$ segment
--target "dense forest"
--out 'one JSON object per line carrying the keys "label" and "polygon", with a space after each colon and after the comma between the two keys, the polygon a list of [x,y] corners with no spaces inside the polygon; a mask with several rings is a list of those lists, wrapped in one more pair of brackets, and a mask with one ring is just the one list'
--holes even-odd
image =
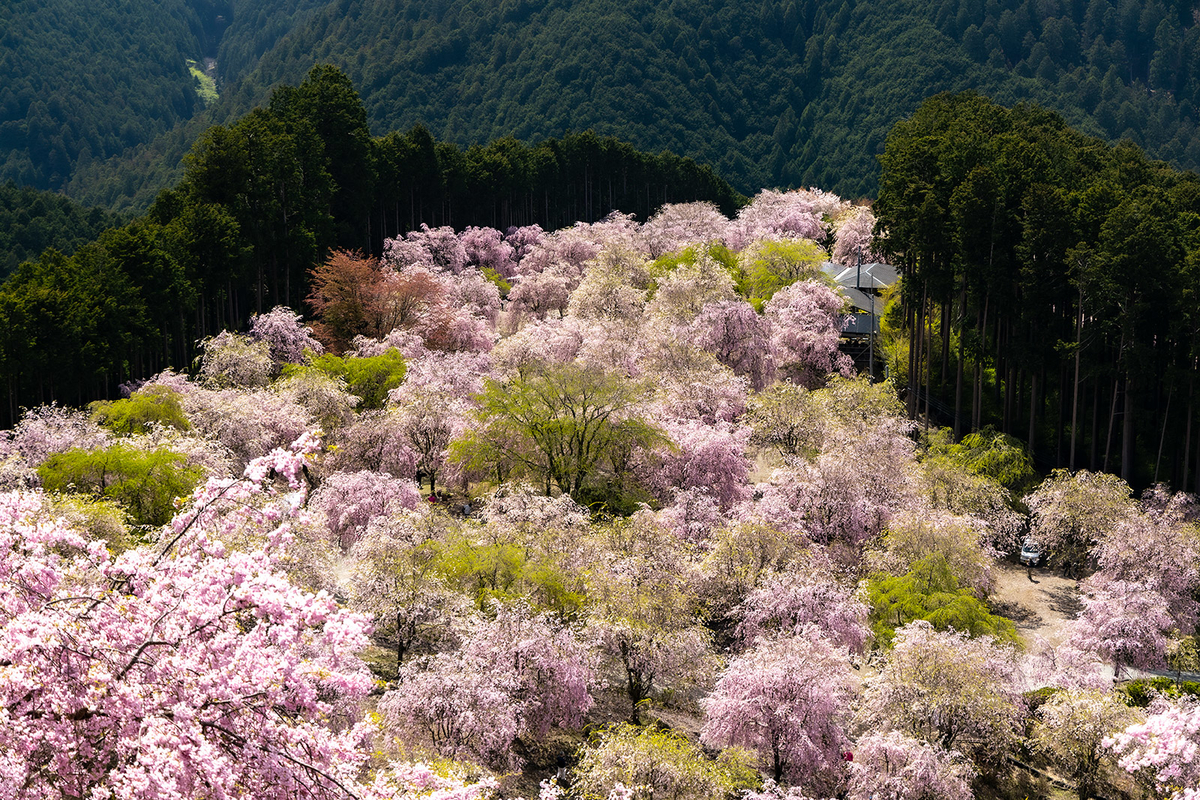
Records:
{"label": "dense forest", "polygon": [[465,149],[435,140],[422,127],[373,139],[368,130],[364,106],[346,77],[331,66],[316,67],[299,87],[280,87],[267,104],[229,125],[209,128],[190,153],[182,181],[159,196],[147,215],[105,233],[69,257],[67,239],[21,265],[0,290],[0,367],[8,388],[10,420],[18,407],[46,401],[81,402],[112,394],[120,382],[171,366],[186,368],[193,358],[195,341],[225,328],[243,328],[251,314],[281,304],[300,307],[308,294],[307,271],[336,246],[380,255],[384,239],[426,226],[543,226],[547,231],[579,221],[595,221],[618,209],[646,218],[663,203],[706,199],[731,214],[745,200],[708,169],[671,154],[648,155],[614,139],[583,132],[529,146],[510,139]]}
{"label": "dense forest", "polygon": [[0,93],[0,179],[41,189],[65,190],[79,167],[125,155],[193,117],[202,106],[198,82],[187,61],[198,62],[216,48],[223,26],[216,21],[228,7],[210,0],[83,2],[76,0],[17,0],[0,6],[0,74],[6,76]]}
{"label": "dense forest", "polygon": [[935,96],[889,134],[876,210],[883,237],[877,246],[893,257],[904,273],[904,326],[911,336],[905,372],[911,413],[933,411],[960,435],[988,424],[1022,438],[1046,465],[1113,471],[1138,486],[1169,479],[1174,486],[1200,486],[1194,390],[1200,327],[1196,299],[1200,245],[1200,177],[1150,160],[1134,145],[1108,146],[1065,125],[1060,117],[1030,105],[1006,109],[974,94]]}
{"label": "dense forest", "polygon": [[23,261],[36,259],[46,248],[53,248],[67,255],[71,255],[78,246],[94,241],[107,229],[117,227],[125,221],[122,217],[97,208],[85,208],[56,193],[16,187],[12,182],[0,185],[0,279],[7,277]]}
{"label": "dense forest", "polygon": [[[744,194],[765,186],[822,186],[845,196],[873,196],[877,190],[878,156],[891,126],[936,92],[975,89],[1006,105],[1029,101],[1060,112],[1072,126],[1112,143],[1124,137],[1180,168],[1199,166],[1200,33],[1188,4],[1126,0],[947,0],[938,3],[771,0],[751,7],[722,0],[626,4],[582,3],[380,2],[376,0],[165,3],[116,11],[108,0],[86,7],[30,0],[4,9],[6,87],[0,88],[0,130],[7,161],[0,177],[43,188],[63,189],[80,202],[116,209],[144,211],[159,190],[180,178],[180,159],[211,123],[230,123],[267,99],[278,84],[297,84],[318,60],[343,68],[363,95],[373,136],[423,125],[438,139],[465,147],[509,136],[531,143],[589,129],[652,152],[665,149],[710,165]],[[185,61],[211,57],[221,99],[204,110]],[[75,61],[55,60],[70,51]]]}

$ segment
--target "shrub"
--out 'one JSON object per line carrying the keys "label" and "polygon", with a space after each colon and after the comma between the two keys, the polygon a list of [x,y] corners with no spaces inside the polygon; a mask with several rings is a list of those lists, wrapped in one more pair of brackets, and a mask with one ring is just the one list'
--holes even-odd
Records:
{"label": "shrub", "polygon": [[144,451],[125,444],[115,444],[105,448],[91,451],[76,449],[50,456],[37,470],[45,490],[56,492],[75,490],[92,493],[115,500],[123,505],[135,524],[155,526],[166,524],[174,516],[176,498],[190,494],[203,475],[200,468],[187,466],[183,455],[164,449]]}

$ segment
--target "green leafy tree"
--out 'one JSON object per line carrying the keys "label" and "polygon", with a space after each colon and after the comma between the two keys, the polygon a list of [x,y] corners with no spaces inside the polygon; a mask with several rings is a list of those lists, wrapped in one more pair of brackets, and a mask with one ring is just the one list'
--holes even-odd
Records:
{"label": "green leafy tree", "polygon": [[95,421],[119,434],[129,435],[147,432],[154,424],[185,431],[190,428],[179,393],[163,385],[154,385],[135,392],[128,398],[115,401],[98,401],[91,404],[89,408]]}
{"label": "green leafy tree", "polygon": [[76,491],[89,492],[118,501],[136,524],[154,526],[166,524],[175,513],[175,499],[189,494],[202,477],[202,469],[187,465],[185,456],[165,449],[146,451],[121,442],[99,450],[89,451],[77,449],[53,455],[38,468],[38,475],[45,489],[54,492]]}
{"label": "green leafy tree", "polygon": [[643,404],[647,391],[639,382],[611,373],[573,363],[545,367],[505,381],[488,380],[483,393],[478,397],[477,427],[455,445],[459,460],[480,468],[504,460],[542,481],[548,495],[552,486],[580,502],[605,468],[619,467],[635,446],[647,447],[664,439],[664,434],[644,417]]}
{"label": "green leafy tree", "polygon": [[915,563],[911,571],[902,576],[881,574],[872,578],[868,586],[871,626],[877,642],[889,647],[897,629],[915,620],[926,620],[937,630],[955,630],[974,636],[990,636],[1003,641],[1016,642],[1018,637],[1011,621],[990,613],[970,588],[960,588],[944,555],[938,553]]}

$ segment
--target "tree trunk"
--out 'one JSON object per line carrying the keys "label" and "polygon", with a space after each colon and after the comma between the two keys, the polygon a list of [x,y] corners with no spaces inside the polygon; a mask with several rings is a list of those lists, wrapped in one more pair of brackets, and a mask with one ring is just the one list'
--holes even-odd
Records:
{"label": "tree trunk", "polygon": [[954,442],[960,441],[963,433],[962,404],[965,351],[964,342],[967,289],[966,281],[964,277],[960,298],[959,331],[959,342],[956,375],[954,426]]}
{"label": "tree trunk", "polygon": [[1083,319],[1082,288],[1080,290],[1074,370],[1071,423],[1071,434],[1069,464],[1070,471],[1074,473],[1075,467],[1078,418],[1079,384],[1081,349],[1081,336]]}
{"label": "tree trunk", "polygon": [[1038,401],[1039,375],[1037,371],[1031,371],[1030,405],[1029,420],[1028,446],[1031,457],[1034,456],[1036,447],[1036,428]]}
{"label": "tree trunk", "polygon": [[1131,388],[1129,376],[1126,374],[1125,385],[1125,391],[1122,432],[1122,453],[1121,478],[1128,483],[1132,481],[1132,474],[1134,454],[1134,441],[1133,392]]}

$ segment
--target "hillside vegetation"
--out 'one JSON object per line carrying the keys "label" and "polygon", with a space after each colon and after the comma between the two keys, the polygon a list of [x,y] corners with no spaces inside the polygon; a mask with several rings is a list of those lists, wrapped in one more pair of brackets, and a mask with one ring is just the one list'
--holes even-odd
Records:
{"label": "hillside vegetation", "polygon": [[[185,61],[204,57],[221,33],[215,21],[222,9],[210,0],[143,0],[84,2],[77,0],[16,0],[0,5],[0,124],[0,181],[8,180],[41,189],[64,190],[80,165],[124,155],[190,119],[201,107],[196,82]],[[119,159],[113,168],[122,173],[125,167]]]}
{"label": "hillside vegetation", "polygon": [[[179,161],[210,122],[228,122],[267,100],[276,85],[298,83],[317,61],[343,68],[363,96],[374,135],[422,124],[437,138],[466,147],[511,135],[528,143],[590,129],[650,151],[666,149],[710,165],[745,194],[766,186],[820,185],[845,196],[874,195],[886,131],[934,93],[975,89],[1006,105],[1029,100],[1060,112],[1070,124],[1112,143],[1124,137],[1182,168],[1200,166],[1200,31],[1186,2],[977,0],[856,2],[852,0],[768,0],[752,6],[720,0],[630,3],[455,0],[433,4],[408,0],[265,0],[180,0],[117,11],[109,0],[79,8],[63,0],[24,0],[3,10],[5,74],[13,77],[0,92],[0,141],[6,160],[0,176],[44,188],[62,188],[88,204],[144,209],[159,189],[179,179]],[[221,101],[203,112],[185,61],[215,55]]]}
{"label": "hillside vegetation", "polygon": [[[1062,113],[1069,123],[1110,143],[1128,137],[1152,155],[1188,169],[1200,164],[1197,126],[1199,33],[1189,4],[1127,1],[979,0],[856,2],[852,0],[768,0],[751,6],[720,0],[611,4],[599,2],[441,2],[359,0],[206,4],[197,2],[156,23],[173,44],[153,61],[133,59],[129,79],[97,94],[71,87],[123,73],[112,68],[88,69],[86,78],[57,63],[35,72],[12,55],[14,82],[8,109],[12,170],[1,175],[47,187],[65,159],[75,173],[66,189],[79,200],[114,207],[147,206],[157,190],[178,178],[178,161],[206,126],[187,123],[199,109],[184,61],[213,48],[222,102],[204,112],[208,121],[227,122],[266,100],[275,85],[298,83],[316,62],[331,62],[345,71],[362,94],[374,135],[424,124],[436,138],[466,146],[509,136],[532,142],[590,128],[650,151],[666,149],[710,165],[745,194],[766,186],[820,185],[845,196],[874,195],[885,133],[929,96],[942,91],[977,90],[1006,105],[1029,100]],[[146,73],[174,76],[169,101],[130,120],[127,127],[105,95],[154,99],[155,90],[127,91]],[[112,136],[98,122],[99,146],[82,118],[98,115],[113,115]],[[174,13],[168,4],[146,9],[138,24]],[[41,124],[34,100],[46,102],[52,129]],[[70,39],[75,52],[90,52],[99,42]],[[151,50],[125,43],[121,58]],[[89,141],[90,159],[79,159],[81,136]],[[71,14],[64,8],[60,28],[69,31]],[[67,91],[74,102],[50,103]],[[26,127],[42,138],[22,141]]]}

